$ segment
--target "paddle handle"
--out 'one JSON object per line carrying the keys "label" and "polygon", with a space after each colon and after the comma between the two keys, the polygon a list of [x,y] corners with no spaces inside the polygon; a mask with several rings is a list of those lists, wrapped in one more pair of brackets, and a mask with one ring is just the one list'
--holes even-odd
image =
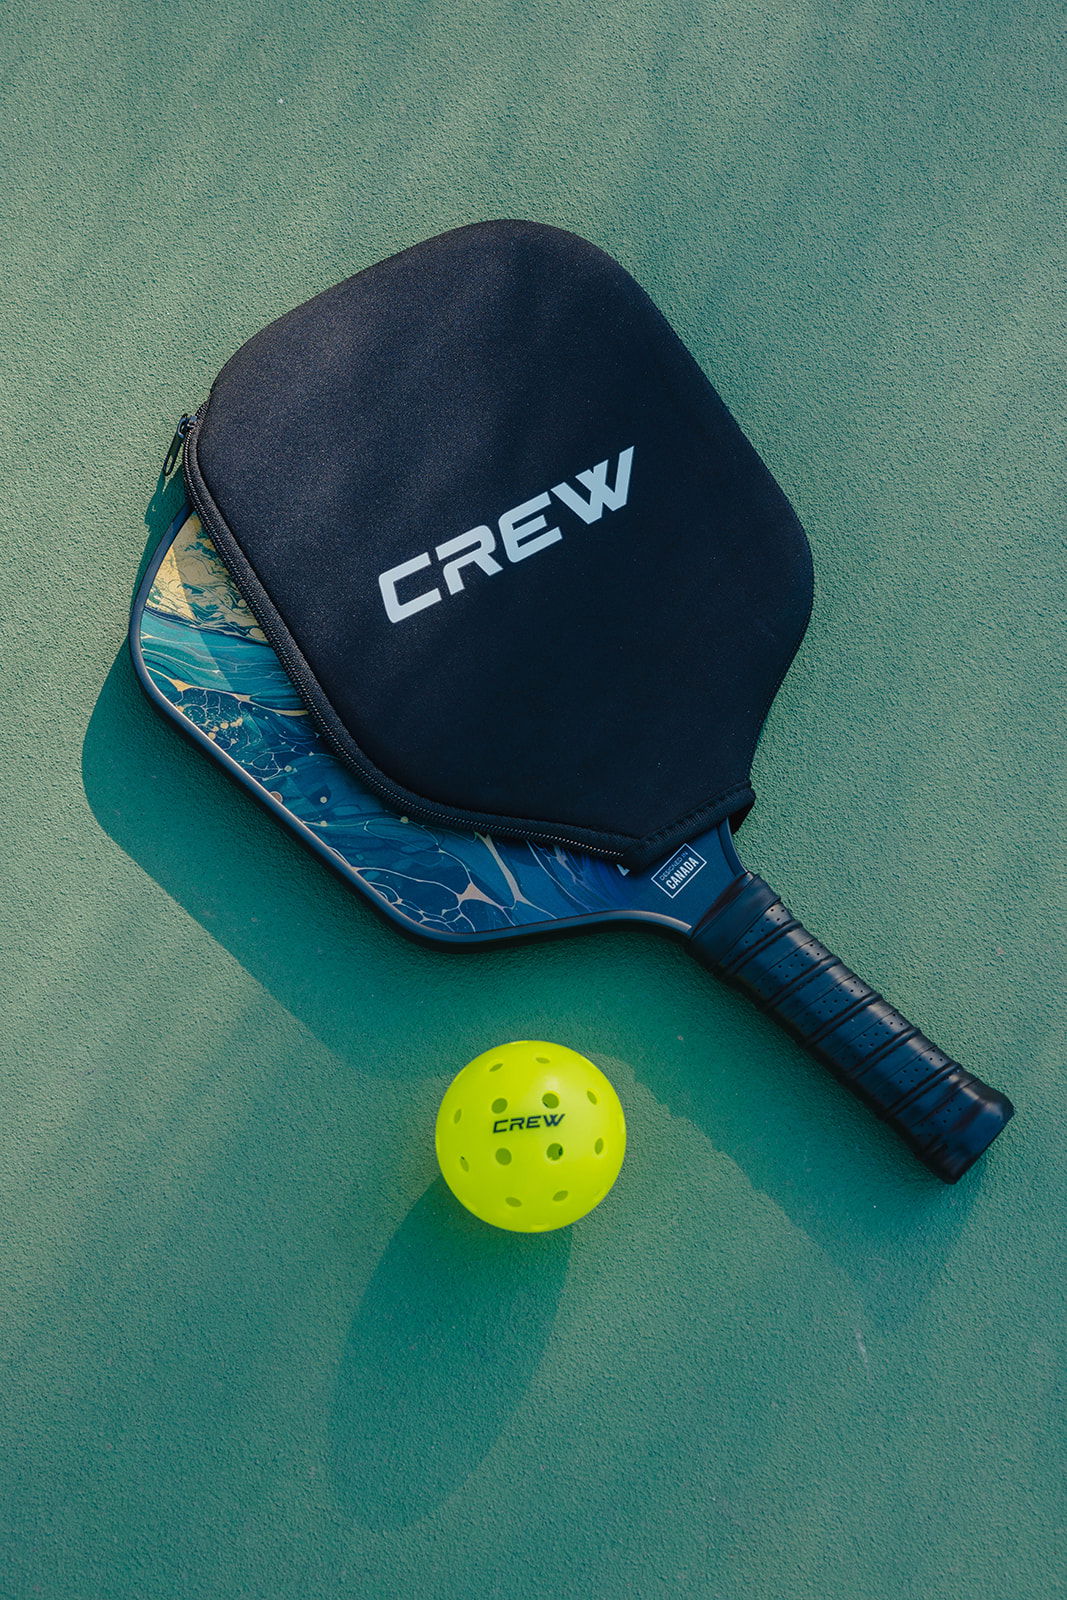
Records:
{"label": "paddle handle", "polygon": [[747,994],[797,1038],[867,1105],[902,1137],[922,1162],[939,1178],[953,1184],[967,1171],[1010,1119],[1015,1109],[1007,1098],[963,1069],[809,934],[762,879],[746,872],[693,932],[694,953],[707,967]]}

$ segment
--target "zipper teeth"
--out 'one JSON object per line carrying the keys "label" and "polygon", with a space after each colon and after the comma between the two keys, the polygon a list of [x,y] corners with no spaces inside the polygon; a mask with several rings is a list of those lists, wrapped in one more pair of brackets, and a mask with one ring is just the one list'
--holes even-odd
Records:
{"label": "zipper teeth", "polygon": [[[293,658],[283,641],[277,638],[273,624],[267,621],[247,593],[233,569],[227,565],[228,573],[272,648],[278,656],[299,693],[306,711],[326,741],[332,754],[370,788],[382,793],[381,784],[372,781],[360,763],[335,743],[332,732],[318,710],[305,693],[303,668]],[[406,814],[410,813],[447,828],[449,823],[442,823],[439,812],[417,801],[398,796],[389,802]],[[202,504],[188,473],[184,472],[185,485],[197,514],[212,534],[216,533],[216,519],[213,510]],[[207,405],[205,401],[190,418],[183,442],[184,453],[188,453]],[[505,825],[491,825],[483,831],[532,843],[528,835]],[[539,840],[580,851],[584,848],[571,838],[540,833]],[[613,860],[622,859],[622,850],[598,851],[599,856]],[[469,826],[475,833],[482,831],[474,824],[460,823],[454,831]]]}

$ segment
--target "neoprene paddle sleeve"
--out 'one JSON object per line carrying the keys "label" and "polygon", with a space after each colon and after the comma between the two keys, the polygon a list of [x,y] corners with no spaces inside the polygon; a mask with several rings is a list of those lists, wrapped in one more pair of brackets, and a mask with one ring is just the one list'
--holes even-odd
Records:
{"label": "neoprene paddle sleeve", "polygon": [[732,893],[693,932],[694,953],[711,970],[744,992],[802,1042],[842,1082],[905,1140],[922,1162],[941,1179],[952,1184],[968,1170],[1013,1115],[1013,1104],[951,1059],[803,928],[764,880],[748,872],[734,884]]}

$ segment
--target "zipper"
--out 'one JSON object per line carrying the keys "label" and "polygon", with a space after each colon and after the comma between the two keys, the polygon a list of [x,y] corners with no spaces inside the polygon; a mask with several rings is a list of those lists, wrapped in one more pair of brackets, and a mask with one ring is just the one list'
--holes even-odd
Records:
{"label": "zipper", "polygon": [[[225,562],[228,573],[298,692],[308,715],[323,737],[332,753],[365,784],[402,814],[421,817],[437,826],[448,828],[451,824],[442,820],[438,811],[405,794],[395,795],[369,775],[362,764],[336,743],[332,731],[313,702],[306,688],[307,673],[302,663],[294,660],[283,639],[279,638],[273,622],[262,615],[231,565]],[[163,466],[164,478],[173,472],[190,436],[206,409],[206,402],[197,411],[180,417]],[[214,526],[222,519],[210,504],[204,504],[194,485],[192,472],[186,470],[184,475],[187,494],[202,523],[216,543],[220,543]],[[570,837],[539,833],[535,842],[552,843],[581,852],[586,848]],[[528,834],[515,828],[490,826],[485,829],[488,834],[531,842]],[[597,851],[604,858],[617,861],[623,854],[622,850]],[[463,821],[455,827],[480,832],[479,825]]]}
{"label": "zipper", "polygon": [[185,440],[195,420],[195,414],[183,414],[179,419],[162,467],[162,475],[164,479],[168,479],[177,466],[178,462],[183,450]]}

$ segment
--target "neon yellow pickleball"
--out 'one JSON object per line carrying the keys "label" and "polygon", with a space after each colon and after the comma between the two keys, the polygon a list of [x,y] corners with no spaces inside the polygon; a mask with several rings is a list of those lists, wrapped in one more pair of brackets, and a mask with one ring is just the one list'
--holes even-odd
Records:
{"label": "neon yellow pickleball", "polygon": [[435,1125],[436,1155],[445,1180],[457,1199],[477,1217],[500,1228],[522,1232],[543,1232],[571,1224],[592,1210],[613,1186],[625,1155],[626,1133],[623,1109],[611,1083],[591,1061],[566,1047],[539,1041],[519,1041],[499,1046],[475,1058],[456,1075],[443,1098]]}

